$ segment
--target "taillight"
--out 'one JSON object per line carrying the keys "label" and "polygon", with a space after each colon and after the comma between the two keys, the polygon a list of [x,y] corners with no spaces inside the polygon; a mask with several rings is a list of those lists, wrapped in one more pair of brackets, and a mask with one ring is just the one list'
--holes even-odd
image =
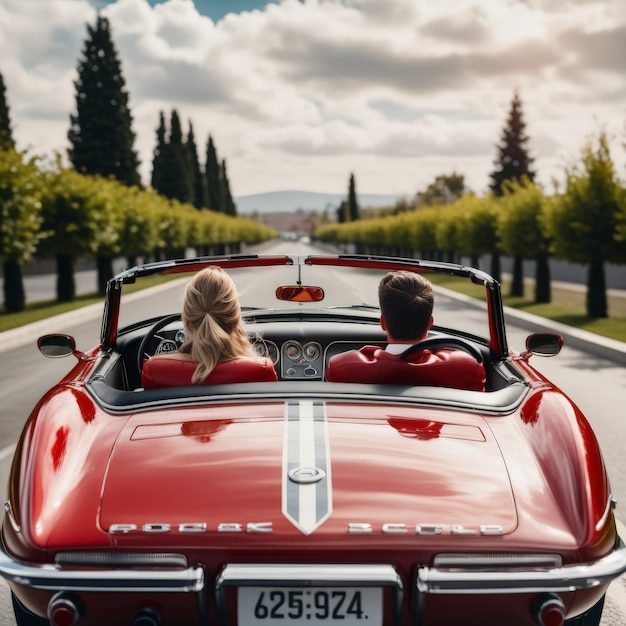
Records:
{"label": "taillight", "polygon": [[50,601],[48,607],[48,618],[53,626],[75,626],[78,622],[81,616],[80,605],[78,601],[68,594],[64,593],[57,593]]}
{"label": "taillight", "polygon": [[565,617],[565,608],[561,599],[556,594],[544,594],[535,599],[532,609],[534,618],[539,626],[563,626]]}

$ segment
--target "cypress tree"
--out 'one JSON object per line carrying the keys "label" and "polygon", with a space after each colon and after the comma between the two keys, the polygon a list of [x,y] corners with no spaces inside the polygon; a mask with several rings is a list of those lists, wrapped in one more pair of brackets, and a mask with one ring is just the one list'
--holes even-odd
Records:
{"label": "cypress tree", "polygon": [[501,137],[501,143],[497,146],[498,156],[494,163],[495,169],[490,175],[491,180],[490,187],[496,196],[501,196],[504,192],[504,185],[506,181],[516,181],[521,182],[524,178],[532,182],[536,174],[530,169],[534,159],[530,158],[527,145],[529,140],[526,130],[526,125],[523,118],[522,104],[517,91],[513,98],[508,118]]}
{"label": "cypress tree", "polygon": [[227,174],[226,161],[224,158],[221,163],[220,172],[220,191],[222,211],[228,215],[232,216],[236,216],[237,213],[235,204],[231,193],[229,180]]}
{"label": "cypress tree", "polygon": [[198,155],[192,123],[189,121],[189,128],[186,141],[187,151],[190,163],[190,174],[192,181],[194,204],[199,209],[206,207],[207,203],[206,196],[206,180],[201,170]]}
{"label": "cypress tree", "polygon": [[[505,127],[502,132],[501,143],[497,146],[498,156],[494,163],[495,169],[490,175],[491,180],[490,188],[496,196],[503,196],[507,182],[533,181],[536,173],[530,168],[534,159],[530,158],[527,145],[529,140],[526,130],[526,125],[523,118],[522,105],[519,94],[515,92]],[[513,270],[510,296],[523,296],[524,290],[522,257],[515,256],[513,260]]]}
{"label": "cypress tree", "polygon": [[360,213],[356,195],[355,180],[354,174],[351,174],[349,182],[348,205],[348,217],[349,221],[355,221],[360,219]]}
{"label": "cypress tree", "polygon": [[183,135],[179,117],[176,110],[171,111],[169,137],[165,138],[165,124],[162,114],[157,134],[157,145],[153,162],[153,188],[166,198],[179,200],[184,203],[193,203],[193,188],[190,170],[190,162],[187,145],[183,140]]}
{"label": "cypress tree", "polygon": [[0,149],[7,150],[16,148],[12,135],[9,111],[8,105],[6,99],[6,93],[3,76],[0,72]]}
{"label": "cypress tree", "polygon": [[349,221],[349,206],[347,201],[343,200],[340,205],[337,209],[336,214],[337,212],[337,222],[341,224]]}
{"label": "cypress tree", "polygon": [[166,132],[165,117],[162,110],[159,117],[159,125],[156,132],[157,138],[156,146],[153,153],[151,184],[152,188],[158,191],[160,191],[163,179],[163,174],[167,148],[166,143]]}
{"label": "cypress tree", "polygon": [[[78,79],[74,81],[76,96],[76,113],[70,115],[70,128],[67,135],[71,145],[69,152],[70,161],[77,172],[92,175],[110,176],[127,185],[140,185],[139,162],[134,146],[135,135],[132,130],[132,118],[120,62],[112,38],[108,19],[98,14],[95,27],[87,26],[88,35],[84,43],[83,56],[78,65]],[[102,294],[108,280],[113,276],[113,258],[107,255],[97,254],[98,288]]]}
{"label": "cypress tree", "polygon": [[135,138],[132,128],[132,118],[120,62],[112,39],[108,19],[99,15],[95,27],[87,26],[88,34],[83,52],[83,58],[78,65],[78,78],[74,83],[76,94],[76,113],[70,116],[71,123],[68,138],[72,146],[68,154],[73,166],[78,172],[106,177],[111,176],[128,185],[140,185],[140,179],[138,171],[139,163],[137,155],[133,147]]}
{"label": "cypress tree", "polygon": [[214,143],[212,138],[209,134],[206,157],[205,172],[207,191],[208,208],[217,212],[222,212],[220,185],[220,167]]}
{"label": "cypress tree", "polygon": [[168,148],[169,156],[168,162],[169,168],[168,176],[170,180],[170,198],[179,200],[180,202],[193,204],[194,200],[193,184],[190,159],[187,145],[184,141],[180,119],[176,110],[172,110],[170,125],[170,132]]}

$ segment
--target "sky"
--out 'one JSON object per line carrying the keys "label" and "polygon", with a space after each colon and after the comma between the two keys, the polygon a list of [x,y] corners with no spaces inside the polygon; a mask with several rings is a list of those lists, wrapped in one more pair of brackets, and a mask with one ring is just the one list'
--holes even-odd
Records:
{"label": "sky", "polygon": [[620,0],[215,0],[0,0],[0,72],[4,79],[14,138],[19,149],[47,157],[66,151],[70,115],[75,109],[74,81],[89,23],[94,25],[98,9],[108,18],[129,95],[143,181],[149,183],[159,115],[176,109],[185,129],[191,121],[202,162],[209,134],[226,166],[234,196],[285,190],[347,193],[350,174],[355,176],[357,193],[415,195],[441,174],[462,173],[468,186],[478,194],[486,193],[514,92],[520,94],[537,181],[551,193],[568,168],[578,165],[584,145],[606,131],[620,178],[626,180],[626,2]]}

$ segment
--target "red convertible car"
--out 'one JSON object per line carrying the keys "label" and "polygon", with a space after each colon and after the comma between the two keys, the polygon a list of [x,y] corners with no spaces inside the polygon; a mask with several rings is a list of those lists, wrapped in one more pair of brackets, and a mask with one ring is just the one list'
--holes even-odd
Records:
{"label": "red convertible car", "polygon": [[[461,265],[400,258],[321,254],[308,256],[223,256],[156,262],[125,270],[109,282],[99,345],[82,353],[68,334],[40,337],[39,347],[46,356],[74,355],[77,360],[70,372],[42,398],[27,421],[15,453],[4,508],[0,556],[0,573],[10,586],[18,626],[126,625],[305,626],[599,626],[607,586],[626,570],[626,551],[617,533],[611,487],[594,433],[577,406],[529,363],[533,355],[555,356],[563,345],[560,337],[545,333],[529,335],[524,351],[508,348],[499,284],[482,271]],[[398,269],[420,273],[434,281],[465,279],[482,294],[473,307],[463,309],[437,294],[433,326],[419,350],[462,350],[485,371],[484,389],[458,389],[454,375],[442,384],[402,380],[346,383],[327,380],[329,359],[356,348],[386,346],[377,303],[377,283],[386,272]],[[147,356],[178,350],[186,335],[179,315],[181,282],[210,264],[220,266],[235,278],[246,328],[258,353],[272,359],[278,380],[182,386],[147,390],[141,387],[141,369]],[[125,294],[128,285],[160,276],[164,282],[138,294]]]}

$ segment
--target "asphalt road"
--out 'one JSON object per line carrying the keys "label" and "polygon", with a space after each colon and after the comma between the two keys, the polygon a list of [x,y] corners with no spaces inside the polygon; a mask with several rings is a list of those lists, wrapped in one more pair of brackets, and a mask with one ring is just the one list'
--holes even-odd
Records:
{"label": "asphalt road", "polygon": [[[584,335],[566,338],[566,346],[557,358],[533,359],[533,364],[566,392],[579,405],[590,421],[602,448],[615,496],[622,505],[617,507],[617,515],[622,536],[626,536],[626,458],[623,452],[626,435],[626,421],[623,417],[623,408],[626,404],[626,369],[622,360],[625,345],[606,345]],[[6,484],[13,448],[26,417],[44,391],[61,378],[72,364],[68,359],[48,360],[39,355],[35,345],[36,336],[48,332],[68,332],[75,336],[79,347],[84,349],[97,342],[100,328],[99,319],[101,306],[97,305],[86,312],[49,320],[35,327],[14,332],[0,333],[0,484]],[[626,622],[626,577],[611,584],[601,626],[623,626]],[[476,305],[439,292],[435,313],[437,321],[445,324],[445,316],[462,316],[470,322],[479,316]],[[512,312],[506,312],[510,348],[521,350],[530,327],[538,328],[543,322],[537,319],[519,317]],[[170,285],[149,294],[138,294],[133,306],[137,317],[150,314],[156,301],[179,296],[179,287]],[[0,626],[14,626],[7,585],[0,581]],[[291,242],[278,244],[265,252],[306,254],[311,249]]]}

